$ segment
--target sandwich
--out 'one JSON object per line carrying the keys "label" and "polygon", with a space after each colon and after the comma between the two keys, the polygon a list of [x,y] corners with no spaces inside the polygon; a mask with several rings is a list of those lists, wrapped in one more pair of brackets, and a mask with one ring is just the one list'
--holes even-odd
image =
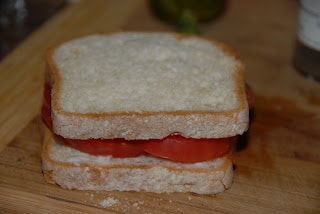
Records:
{"label": "sandwich", "polygon": [[45,125],[42,154],[42,165],[44,177],[47,182],[55,184],[67,189],[118,191],[142,191],[158,193],[183,192],[191,192],[201,194],[215,194],[230,188],[233,180],[233,152],[238,137],[248,130],[249,122],[249,103],[247,97],[248,88],[244,80],[244,67],[233,49],[223,43],[214,40],[165,32],[118,32],[110,34],[95,34],[73,39],[49,49],[46,58],[46,76],[42,114]]}

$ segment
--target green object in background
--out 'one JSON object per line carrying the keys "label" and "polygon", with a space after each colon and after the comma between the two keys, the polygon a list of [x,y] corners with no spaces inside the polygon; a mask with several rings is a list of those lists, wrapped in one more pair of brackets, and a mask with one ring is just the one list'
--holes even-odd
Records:
{"label": "green object in background", "polygon": [[224,9],[226,4],[226,0],[149,0],[150,5],[151,9],[156,16],[162,20],[171,23],[175,24],[177,27],[177,31],[188,34],[195,34],[199,33],[197,26],[198,22],[206,22],[211,20],[217,17]]}
{"label": "green object in background", "polygon": [[182,12],[182,13],[176,24],[177,26],[177,31],[183,33],[192,35],[193,34],[198,34],[199,32],[198,26],[197,25],[197,21],[193,14],[191,10],[187,9],[184,9]]}

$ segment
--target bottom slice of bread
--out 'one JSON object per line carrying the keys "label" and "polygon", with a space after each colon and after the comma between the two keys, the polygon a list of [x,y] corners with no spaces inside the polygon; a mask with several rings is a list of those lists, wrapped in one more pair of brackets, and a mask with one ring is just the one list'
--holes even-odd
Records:
{"label": "bottom slice of bread", "polygon": [[200,194],[215,194],[223,191],[231,186],[233,177],[233,171],[232,154],[209,161],[189,164],[179,163],[167,160],[149,156],[142,156],[131,158],[113,158],[110,156],[96,156],[83,153],[67,146],[57,141],[54,137],[51,131],[46,128],[44,137],[44,141],[42,155],[42,162],[44,177],[48,183],[54,183],[66,189],[120,191],[144,191],[158,193],[183,192],[192,192]]}

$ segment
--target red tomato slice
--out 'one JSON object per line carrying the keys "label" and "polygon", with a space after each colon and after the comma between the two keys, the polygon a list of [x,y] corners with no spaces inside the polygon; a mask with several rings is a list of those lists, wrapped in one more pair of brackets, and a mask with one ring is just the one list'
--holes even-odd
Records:
{"label": "red tomato slice", "polygon": [[144,150],[148,153],[155,156],[172,160],[182,162],[186,162],[190,163],[195,162],[205,161],[224,156],[226,154],[231,151],[233,147],[233,143],[234,139],[232,138],[206,139],[202,139],[186,138],[180,135],[170,135],[162,140],[149,142],[144,145]]}
{"label": "red tomato slice", "polygon": [[44,89],[44,97],[43,104],[41,110],[42,118],[50,130],[52,130],[52,126],[51,109],[51,95],[50,90],[51,92],[50,86],[49,84],[45,84]]}
{"label": "red tomato slice", "polygon": [[136,157],[146,152],[154,156],[181,162],[190,163],[211,160],[223,156],[232,150],[236,138],[204,139],[200,139],[186,138],[180,135],[171,135],[161,140],[156,139],[152,140],[131,140],[131,141],[120,139],[107,140],[103,139],[76,140],[72,139],[63,139],[64,142],[80,151],[94,155],[111,155],[114,157],[126,158],[124,157]]}
{"label": "red tomato slice", "polygon": [[118,139],[108,140],[93,139],[85,140],[77,140],[65,139],[66,143],[80,151],[94,155],[111,155],[114,157],[122,158],[129,157],[135,157],[140,155],[144,153],[143,144],[144,143],[136,142],[129,142],[125,140]]}

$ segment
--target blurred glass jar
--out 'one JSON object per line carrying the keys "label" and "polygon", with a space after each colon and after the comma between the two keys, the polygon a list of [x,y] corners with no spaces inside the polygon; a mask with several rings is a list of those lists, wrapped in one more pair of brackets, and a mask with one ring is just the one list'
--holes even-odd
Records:
{"label": "blurred glass jar", "polygon": [[149,4],[150,8],[154,15],[160,19],[176,26],[178,32],[189,34],[198,34],[199,30],[197,25],[200,23],[208,22],[219,16],[224,10],[226,6],[227,0],[149,0]]}
{"label": "blurred glass jar", "polygon": [[297,69],[303,74],[311,78],[316,80],[320,80],[320,0],[300,0],[298,16],[297,35],[298,39],[296,47],[294,59],[294,63]]}
{"label": "blurred glass jar", "polygon": [[11,50],[28,35],[34,30],[38,27],[51,16],[59,9],[65,5],[65,0],[1,0],[0,3],[0,59],[4,56]]}

